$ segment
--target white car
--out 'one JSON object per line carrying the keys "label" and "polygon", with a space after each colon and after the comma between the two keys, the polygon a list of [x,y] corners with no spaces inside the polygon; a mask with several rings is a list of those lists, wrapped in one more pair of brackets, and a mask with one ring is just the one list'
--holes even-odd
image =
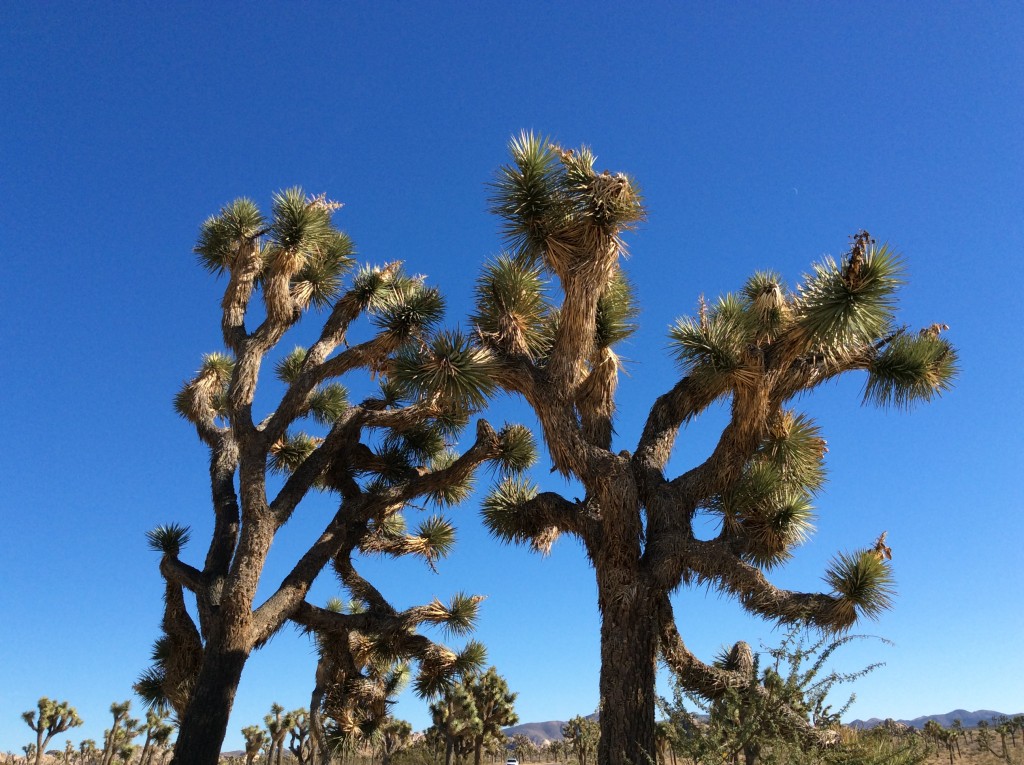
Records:
{"label": "white car", "polygon": [[506,759],[505,765],[519,765],[519,763],[518,759],[514,757],[509,757],[511,758]]}

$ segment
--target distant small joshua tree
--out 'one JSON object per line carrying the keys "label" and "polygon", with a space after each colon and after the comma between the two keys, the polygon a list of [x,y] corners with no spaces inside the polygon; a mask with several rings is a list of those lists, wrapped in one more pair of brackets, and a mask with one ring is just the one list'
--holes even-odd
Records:
{"label": "distant small joshua tree", "polygon": [[31,729],[36,732],[36,743],[31,745],[32,751],[26,750],[26,762],[31,761],[37,765],[41,762],[47,747],[52,738],[56,735],[83,724],[75,709],[71,707],[67,701],[58,702],[42,696],[37,703],[37,709],[24,712],[21,717]]}

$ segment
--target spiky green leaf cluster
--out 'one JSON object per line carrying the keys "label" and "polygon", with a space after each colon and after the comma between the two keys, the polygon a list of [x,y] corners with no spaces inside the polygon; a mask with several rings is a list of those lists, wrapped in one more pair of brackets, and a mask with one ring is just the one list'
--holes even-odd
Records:
{"label": "spiky green leaf cluster", "polygon": [[874,619],[891,607],[895,590],[891,567],[887,560],[874,550],[867,549],[852,553],[840,553],[831,562],[825,576],[825,580],[835,593],[838,599],[835,617],[836,624],[843,627],[851,625],[859,614]]}
{"label": "spiky green leaf cluster", "polygon": [[328,237],[308,254],[292,281],[294,292],[303,298],[303,304],[309,304],[320,311],[329,307],[341,292],[341,277],[354,265],[355,248],[350,238],[342,232],[332,229]]}
{"label": "spiky green leaf cluster", "polygon": [[418,547],[422,556],[432,563],[437,560],[448,556],[455,544],[456,534],[454,525],[447,519],[439,515],[433,515],[419,524],[414,535],[419,542]]}
{"label": "spiky green leaf cluster", "polygon": [[795,307],[795,319],[799,326],[821,345],[831,347],[841,344],[868,342],[885,334],[890,329],[896,304],[896,293],[902,283],[903,266],[900,258],[885,245],[879,248],[872,245],[865,248],[862,259],[855,260],[852,254],[839,265],[833,258],[827,258],[812,267],[812,274],[806,275],[799,289]]}
{"label": "spiky green leaf cluster", "polygon": [[536,485],[524,478],[516,477],[509,477],[500,482],[483,501],[481,510],[484,523],[492,535],[505,542],[526,543],[531,541],[531,537],[524,533],[519,522],[519,514],[522,507],[536,496],[538,492]]}
{"label": "spiky green leaf cluster", "polygon": [[444,428],[432,422],[421,422],[414,426],[400,431],[394,430],[389,431],[385,437],[384,441],[387,445],[399,448],[407,452],[411,458],[421,463],[426,463],[440,456],[447,448],[446,434]]}
{"label": "spiky green leaf cluster", "polygon": [[536,134],[524,132],[511,140],[509,147],[513,163],[501,167],[492,186],[491,210],[503,220],[503,235],[517,254],[531,261],[542,261],[550,268],[553,264],[550,250],[556,239],[556,247],[575,246],[589,249],[604,239],[616,237],[619,230],[633,225],[645,216],[642,198],[635,182],[623,174],[597,173],[594,169],[595,157],[589,149],[563,150]]}
{"label": "spiky green leaf cluster", "polygon": [[506,424],[498,434],[500,445],[500,454],[491,461],[504,475],[515,475],[523,473],[535,463],[537,458],[537,446],[532,432],[524,426],[517,424]]}
{"label": "spiky green leaf cluster", "polygon": [[315,252],[327,249],[335,244],[336,233],[331,224],[331,212],[328,206],[314,203],[300,187],[293,187],[273,195],[270,233],[276,250]]}
{"label": "spiky green leaf cluster", "polygon": [[329,426],[338,420],[348,408],[348,399],[345,387],[335,382],[318,388],[311,393],[307,402],[307,411],[319,424]]}
{"label": "spiky green leaf cluster", "polygon": [[173,556],[178,555],[181,549],[186,545],[190,538],[190,528],[180,524],[173,523],[159,526],[146,532],[148,545],[152,550]]}
{"label": "spiky green leaf cluster", "polygon": [[319,439],[302,432],[294,434],[288,434],[270,450],[268,461],[270,470],[277,474],[291,475],[308,458],[320,443]]}
{"label": "spiky green leaf cluster", "polygon": [[551,342],[550,325],[548,314],[550,309],[543,297],[544,283],[539,268],[520,258],[503,255],[486,265],[476,285],[476,309],[471,319],[484,341],[509,354],[536,357],[543,356]]}
{"label": "spiky green leaf cluster", "polygon": [[879,405],[906,408],[919,401],[928,401],[950,388],[958,373],[958,356],[952,345],[943,338],[924,333],[915,337],[899,336],[886,346],[871,363],[863,400]]}
{"label": "spiky green leaf cluster", "polygon": [[684,372],[743,379],[751,374],[745,355],[757,330],[742,300],[734,294],[727,294],[719,299],[715,306],[698,318],[683,317],[670,328],[669,336],[671,349]]}
{"label": "spiky green leaf cluster", "polygon": [[401,283],[395,282],[387,293],[374,317],[374,322],[381,330],[397,340],[404,341],[426,332],[442,318],[444,311],[444,300],[438,288],[424,286],[417,280],[410,279]]}
{"label": "spiky green leaf cluster", "polygon": [[437,334],[420,347],[407,349],[396,358],[392,375],[395,380],[420,397],[472,410],[482,408],[495,388],[494,375],[498,368],[490,351],[475,344],[458,331],[445,331]]}
{"label": "spiky green leaf cluster", "polygon": [[308,353],[307,349],[297,345],[291,352],[275,364],[275,373],[278,379],[287,384],[293,384],[299,378]]}
{"label": "spiky green leaf cluster", "polygon": [[242,245],[255,239],[267,225],[254,201],[246,198],[240,198],[222,208],[218,215],[210,217],[202,224],[197,243],[194,249],[200,263],[205,269],[215,274],[220,274],[230,268],[239,249]]}
{"label": "spiky green leaf cluster", "polygon": [[459,636],[467,634],[473,630],[479,613],[479,604],[483,597],[458,592],[450,599],[445,618],[439,624],[448,636]]}
{"label": "spiky green leaf cluster", "polygon": [[598,302],[596,318],[596,343],[599,348],[609,347],[631,335],[636,329],[635,319],[639,314],[639,308],[636,302],[633,286],[622,271],[617,271],[607,285]]}
{"label": "spiky green leaf cluster", "polygon": [[562,219],[567,213],[564,195],[560,191],[562,170],[554,149],[547,138],[525,131],[510,141],[509,148],[513,164],[502,166],[492,186],[491,211],[503,220],[503,235],[516,251],[531,258],[539,258],[544,250],[547,231],[552,222]]}

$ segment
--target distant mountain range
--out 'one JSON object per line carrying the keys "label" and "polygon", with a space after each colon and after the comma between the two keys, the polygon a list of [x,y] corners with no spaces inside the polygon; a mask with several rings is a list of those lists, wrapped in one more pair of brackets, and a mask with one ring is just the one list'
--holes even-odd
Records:
{"label": "distant mountain range", "polygon": [[[964,728],[974,728],[981,721],[991,721],[992,718],[1002,716],[1013,717],[1022,713],[1007,714],[990,710],[977,710],[973,712],[961,709],[957,709],[945,714],[929,715],[915,718],[911,720],[898,720],[896,721],[921,730],[928,721],[933,720],[947,728],[951,726],[954,720],[959,719]],[[867,720],[854,720],[847,724],[851,727],[869,729],[881,724],[885,720],[878,718],[871,718]]]}
{"label": "distant mountain range", "polygon": [[[958,709],[945,714],[928,715],[908,720],[898,720],[896,721],[918,729],[923,728],[927,721],[934,720],[944,727],[950,727],[955,719],[959,719],[965,728],[973,728],[981,721],[988,721],[1005,713],[988,710],[977,710],[972,712]],[[503,729],[509,737],[519,734],[525,735],[538,744],[563,739],[561,731],[565,721],[548,721],[545,722],[526,723]],[[880,718],[871,718],[867,720],[855,720],[848,723],[849,727],[868,729],[885,722]],[[587,716],[592,719],[597,719],[597,713]],[[1005,716],[1012,717],[1023,713],[1005,714]]]}

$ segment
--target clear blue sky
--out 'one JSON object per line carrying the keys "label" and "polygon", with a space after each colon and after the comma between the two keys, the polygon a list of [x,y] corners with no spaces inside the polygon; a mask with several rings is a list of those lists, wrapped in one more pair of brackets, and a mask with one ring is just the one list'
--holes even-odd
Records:
{"label": "clear blue sky", "polygon": [[[881,659],[888,665],[859,683],[851,717],[909,717],[961,707],[1023,712],[1022,444],[1021,259],[1024,248],[1024,7],[1019,3],[396,3],[5,3],[0,11],[0,207],[3,421],[6,437],[0,481],[0,750],[18,750],[31,736],[18,715],[43,694],[72,701],[87,722],[73,738],[101,737],[110,702],[128,698],[158,630],[162,584],[143,532],[169,520],[195,528],[194,557],[211,525],[204,451],[169,402],[204,353],[219,349],[218,284],[195,265],[191,250],[201,220],[241,194],[267,204],[273,191],[296,184],[345,202],[336,219],[371,263],[401,258],[447,292],[451,325],[465,317],[478,264],[501,248],[485,190],[512,134],[524,128],[596,149],[600,167],[631,172],[645,189],[650,219],[632,238],[629,270],[643,303],[640,331],[623,352],[631,362],[620,400],[617,449],[632,447],[649,403],[675,381],[664,335],[673,318],[693,311],[697,297],[736,289],[754,269],[773,267],[793,281],[821,254],[842,254],[850,234],[863,227],[904,253],[911,277],[900,310],[908,325],[945,322],[962,355],[962,378],[949,396],[909,414],[860,408],[858,380],[836,385],[802,403],[820,419],[829,443],[830,485],[819,503],[818,533],[774,579],[786,587],[814,589],[834,552],[865,545],[888,529],[900,594],[894,610],[863,630],[895,640],[893,649],[867,642],[843,654],[847,670]],[[581,549],[566,539],[545,559],[489,541],[472,502],[457,510],[459,546],[437,576],[412,562],[368,562],[365,569],[401,605],[464,589],[486,595],[477,635],[516,692],[522,721],[564,719],[597,706],[598,638],[595,586]],[[258,721],[274,700],[290,708],[308,705],[315,659],[308,639],[286,630],[248,665],[225,746],[240,746],[239,728]],[[743,616],[735,603],[686,591],[676,603],[683,637],[706,660],[725,642],[776,639],[767,625]],[[317,530],[314,508],[276,541],[267,575],[272,583]],[[722,421],[713,416],[682,436],[674,464],[681,469],[699,459]],[[428,724],[424,704],[405,696],[396,711],[420,729]],[[514,402],[500,402],[492,419],[518,416]],[[335,591],[326,575],[314,590],[321,603]]]}

